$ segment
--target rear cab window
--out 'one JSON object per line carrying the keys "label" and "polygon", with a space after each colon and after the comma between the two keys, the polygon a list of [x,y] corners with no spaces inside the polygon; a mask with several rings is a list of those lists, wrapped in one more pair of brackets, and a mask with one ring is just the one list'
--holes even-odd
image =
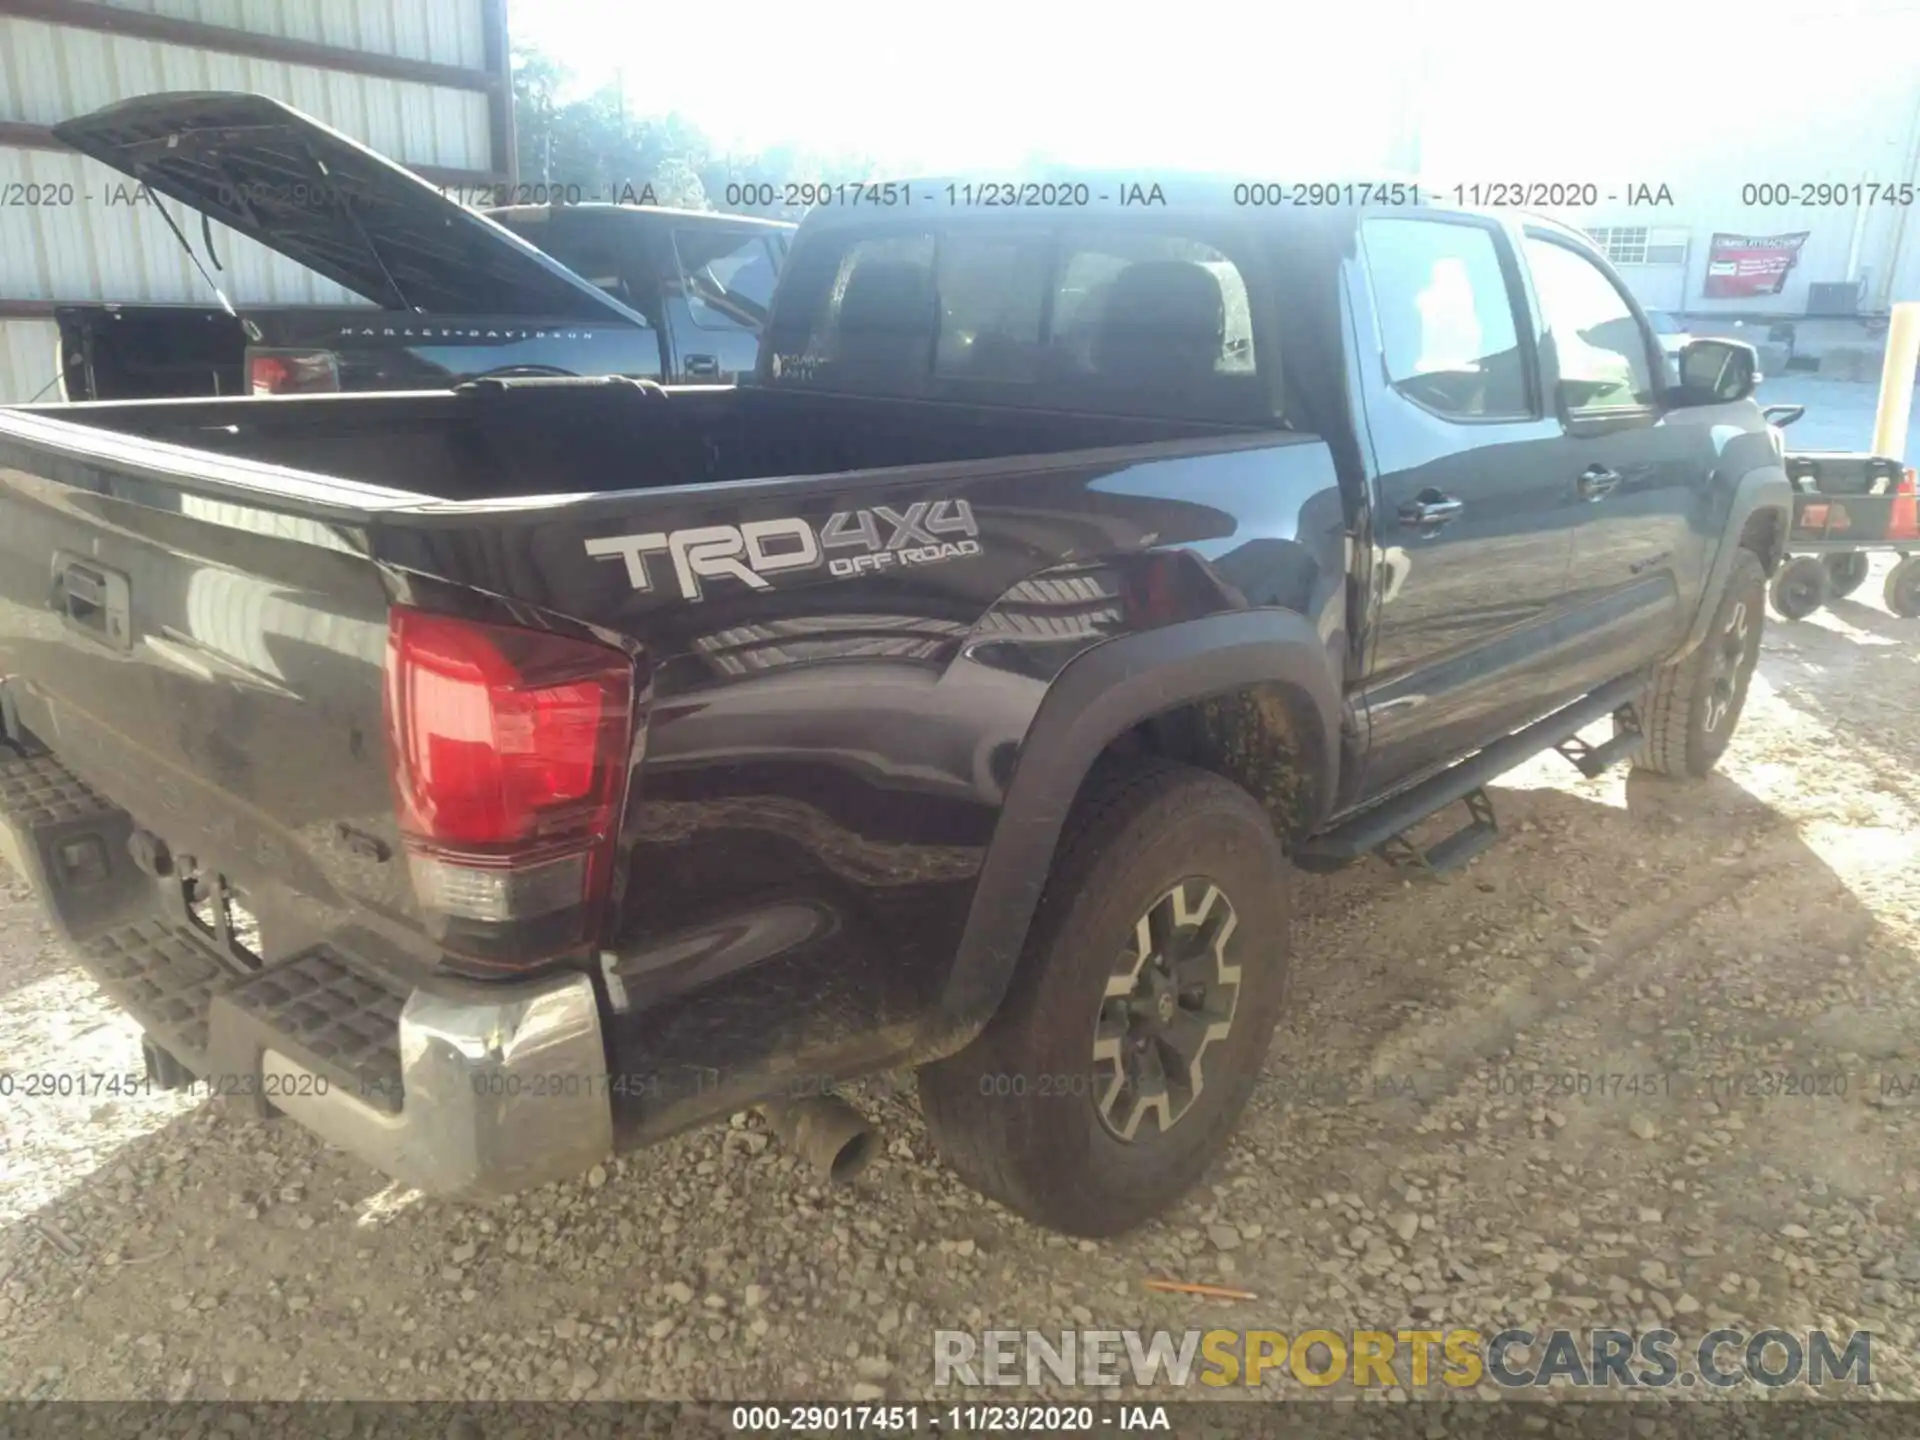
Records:
{"label": "rear cab window", "polygon": [[770,340],[767,383],[778,386],[1107,413],[1150,414],[1236,424],[1273,425],[1280,415],[1275,338],[1255,333],[1252,244],[1237,228],[1198,218],[1169,216],[1152,221],[1071,218],[1040,224],[992,220],[830,235],[797,253]]}

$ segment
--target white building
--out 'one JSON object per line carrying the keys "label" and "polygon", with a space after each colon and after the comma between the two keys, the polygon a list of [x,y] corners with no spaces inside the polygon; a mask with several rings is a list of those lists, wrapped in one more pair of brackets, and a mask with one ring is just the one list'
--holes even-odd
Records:
{"label": "white building", "polygon": [[[1615,0],[1602,15],[1558,14],[1518,0],[1478,0],[1443,25],[1422,10],[1426,50],[1400,101],[1415,118],[1409,129],[1420,174],[1447,185],[1558,190],[1590,203],[1539,205],[1598,236],[1646,307],[1725,321],[1793,318],[1845,309],[1850,296],[1864,314],[1920,292],[1920,0],[1755,0],[1735,9],[1658,0]],[[1715,233],[1759,242],[1806,234],[1777,294],[1715,295],[1708,283]],[[1664,186],[1669,204],[1628,203]]]}
{"label": "white building", "polygon": [[[57,397],[55,305],[75,302],[218,303],[153,205],[123,203],[132,185],[122,176],[61,146],[48,131],[56,123],[122,99],[160,90],[243,90],[275,96],[442,184],[471,187],[508,180],[514,169],[505,0],[0,0],[0,404]],[[334,284],[217,224],[213,230],[221,286],[237,304],[361,303]],[[201,236],[199,218],[163,201],[196,244]]]}
{"label": "white building", "polygon": [[[1646,307],[1722,319],[1788,318],[1882,312],[1895,300],[1920,300],[1920,63],[1900,79],[1874,87],[1822,84],[1783,94],[1758,111],[1768,122],[1734,127],[1712,151],[1684,164],[1651,165],[1641,183],[1667,186],[1672,205],[1628,204],[1626,190],[1609,187],[1620,199],[1565,212],[1568,219],[1593,233]],[[1782,253],[1795,236],[1804,235],[1774,294],[1770,282],[1725,274],[1737,251],[1757,258],[1764,250],[1727,245],[1715,257],[1714,236],[1775,242]],[[1709,275],[1717,257],[1722,276]]]}

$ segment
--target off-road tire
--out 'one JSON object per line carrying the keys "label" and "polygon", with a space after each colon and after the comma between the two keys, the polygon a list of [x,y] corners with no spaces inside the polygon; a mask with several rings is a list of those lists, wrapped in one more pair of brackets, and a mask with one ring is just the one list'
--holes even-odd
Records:
{"label": "off-road tire", "polygon": [[1803,555],[1788,559],[1774,576],[1767,593],[1775,612],[1790,622],[1805,619],[1826,605],[1832,594],[1830,572],[1820,557]]}
{"label": "off-road tire", "polygon": [[[1159,1213],[1197,1182],[1223,1150],[1258,1080],[1284,1000],[1289,956],[1288,864],[1265,811],[1241,788],[1208,772],[1157,760],[1095,773],[1070,815],[1020,961],[1000,1008],[978,1037],[961,1052],[920,1069],[918,1087],[926,1123],[939,1154],[967,1184],[1039,1225],[1074,1235],[1102,1238],[1129,1230]],[[1236,924],[1221,950],[1239,964],[1239,991],[1229,1031],[1206,1050],[1202,1085],[1172,1126],[1124,1141],[1102,1120],[1092,1044],[1109,976],[1130,945],[1138,919],[1172,888],[1188,880],[1212,882],[1231,905]]]}
{"label": "off-road tire", "polygon": [[1870,558],[1865,552],[1846,552],[1824,555],[1822,560],[1828,573],[1830,598],[1844,598],[1856,592],[1869,576]]}
{"label": "off-road tire", "polygon": [[[1659,670],[1637,706],[1645,742],[1634,767],[1666,775],[1702,778],[1712,770],[1726,750],[1741,715],[1758,656],[1767,600],[1767,580],[1760,557],[1744,548],[1736,552],[1707,636],[1682,661]],[[1743,617],[1747,628],[1735,654],[1729,650],[1736,621]],[[1728,690],[1717,692],[1717,681],[1728,680]]]}

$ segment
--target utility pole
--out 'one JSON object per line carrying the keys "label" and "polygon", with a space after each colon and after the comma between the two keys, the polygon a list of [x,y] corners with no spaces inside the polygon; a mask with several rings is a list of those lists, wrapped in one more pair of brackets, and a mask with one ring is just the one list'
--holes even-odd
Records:
{"label": "utility pole", "polygon": [[1388,144],[1387,169],[1418,181],[1422,168],[1422,133],[1430,58],[1428,45],[1415,33],[1401,84],[1393,108],[1394,121]]}

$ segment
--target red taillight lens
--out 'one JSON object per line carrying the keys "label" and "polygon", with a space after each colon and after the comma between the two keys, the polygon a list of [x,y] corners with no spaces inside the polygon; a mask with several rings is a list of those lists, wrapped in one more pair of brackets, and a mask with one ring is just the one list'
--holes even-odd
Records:
{"label": "red taillight lens", "polygon": [[337,357],[328,351],[276,350],[250,350],[248,354],[248,389],[253,395],[338,392],[340,388]]}
{"label": "red taillight lens", "polygon": [[536,631],[485,624],[398,607],[391,612],[387,663],[389,752],[401,829],[407,843],[417,896],[424,907],[460,921],[507,926],[565,911],[579,911],[582,923],[548,937],[563,945],[579,939],[605,893],[627,774],[633,693],[632,662],[617,650]]}
{"label": "red taillight lens", "polygon": [[288,387],[291,379],[291,372],[288,366],[278,358],[270,356],[254,356],[250,362],[249,387],[253,394],[269,394],[278,393]]}

